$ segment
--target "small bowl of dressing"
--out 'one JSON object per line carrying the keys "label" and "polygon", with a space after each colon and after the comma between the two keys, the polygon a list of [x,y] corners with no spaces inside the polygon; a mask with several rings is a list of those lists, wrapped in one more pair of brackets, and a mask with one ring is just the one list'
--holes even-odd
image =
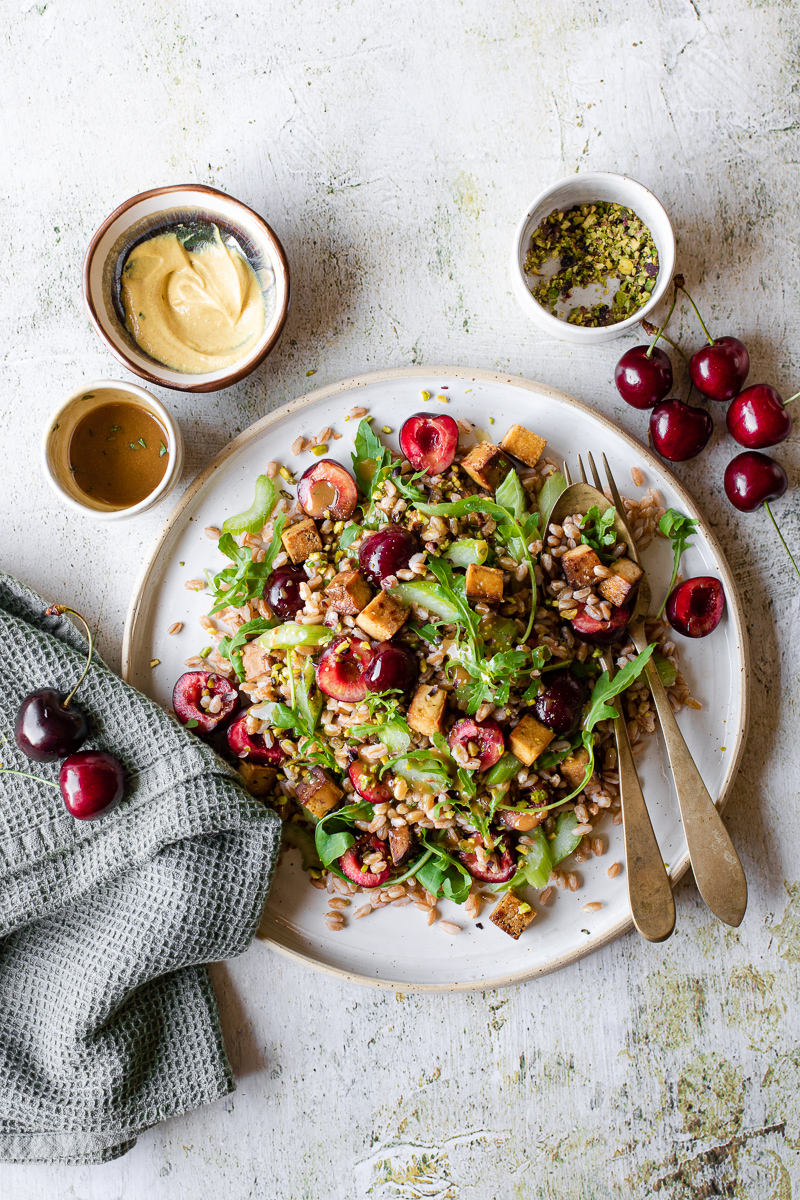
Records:
{"label": "small bowl of dressing", "polygon": [[180,429],[163,405],[151,394],[133,383],[104,379],[87,384],[70,396],[51,417],[42,440],[42,468],[52,488],[65,504],[83,514],[104,521],[126,519],[150,510],[170,493],[181,477],[185,449]]}
{"label": "small bowl of dressing", "polygon": [[205,185],[189,184],[154,189],[138,194],[121,205],[103,222],[90,241],[83,267],[83,293],[88,315],[99,337],[124,366],[150,383],[178,390],[204,393],[228,387],[250,374],[275,346],[287,318],[290,299],[290,279],[287,258],[277,235],[259,214],[231,196]]}

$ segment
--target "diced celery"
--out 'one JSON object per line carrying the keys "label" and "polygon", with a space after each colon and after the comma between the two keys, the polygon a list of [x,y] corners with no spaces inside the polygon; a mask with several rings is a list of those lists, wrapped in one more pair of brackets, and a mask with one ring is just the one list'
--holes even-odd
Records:
{"label": "diced celery", "polygon": [[285,622],[284,624],[269,630],[258,639],[258,644],[269,650],[304,645],[313,646],[322,644],[330,640],[333,636],[332,631],[323,625],[303,625],[293,622]]}
{"label": "diced celery", "polygon": [[460,617],[459,610],[444,594],[439,584],[432,581],[403,582],[391,589],[389,594],[394,595],[408,606],[413,602],[430,612],[434,613],[447,622],[457,621]]}
{"label": "diced celery", "polygon": [[512,780],[517,773],[522,769],[523,764],[511,753],[506,753],[490,770],[487,775],[485,781],[486,786],[490,788]]}
{"label": "diced celery", "polygon": [[471,564],[478,565],[484,564],[488,556],[489,545],[485,540],[464,538],[453,542],[445,552],[445,556],[454,566],[464,568]]}

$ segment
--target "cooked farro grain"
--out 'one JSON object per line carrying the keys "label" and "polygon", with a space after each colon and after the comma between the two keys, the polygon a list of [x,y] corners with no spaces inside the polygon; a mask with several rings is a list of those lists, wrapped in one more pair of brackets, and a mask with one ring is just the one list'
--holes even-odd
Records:
{"label": "cooked farro grain", "polygon": [[593,913],[598,911],[602,909],[603,905],[599,902],[591,902],[583,905],[583,911],[587,913]]}
{"label": "cooked farro grain", "polygon": [[642,472],[636,465],[631,468],[631,479],[635,486],[639,487],[643,485],[644,481],[644,477]]}
{"label": "cooked farro grain", "polygon": [[179,634],[183,628],[183,623],[180,621],[175,621],[170,627],[167,634],[174,635]]}
{"label": "cooked farro grain", "polygon": [[622,869],[621,863],[615,861],[608,869],[607,874],[609,878],[614,878],[619,875]]}
{"label": "cooked farro grain", "polygon": [[206,581],[201,579],[190,579],[185,581],[184,587],[188,590],[201,591],[206,588]]}
{"label": "cooked farro grain", "polygon": [[453,922],[446,920],[441,920],[439,923],[439,928],[444,932],[450,935],[456,935],[462,933],[462,928]]}
{"label": "cooked farro grain", "polygon": [[351,902],[349,898],[341,897],[334,897],[329,900],[329,904],[331,908],[340,909],[346,908]]}
{"label": "cooked farro grain", "polygon": [[220,529],[214,526],[209,526],[205,528],[205,536],[212,540],[219,540],[221,533]]}

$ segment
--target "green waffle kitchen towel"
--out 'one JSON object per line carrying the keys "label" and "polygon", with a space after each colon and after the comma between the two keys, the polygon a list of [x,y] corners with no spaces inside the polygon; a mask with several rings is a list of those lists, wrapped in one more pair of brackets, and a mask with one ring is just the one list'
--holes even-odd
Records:
{"label": "green waffle kitchen towel", "polygon": [[[69,817],[58,790],[19,776],[0,773],[0,1161],[101,1163],[125,1153],[145,1128],[232,1091],[235,1085],[223,1045],[215,1001],[205,963],[241,954],[253,940],[280,845],[278,816],[248,796],[231,770],[210,750],[149,700],[121,681],[96,657],[76,699],[91,724],[86,747],[107,750],[122,762],[127,780],[125,796],[115,810],[91,823]],[[14,716],[24,696],[36,687],[53,686],[67,693],[78,679],[85,660],[85,644],[69,619],[44,616],[46,602],[17,582],[0,573],[0,756],[1,764],[57,781],[60,763],[32,764],[13,743]]]}

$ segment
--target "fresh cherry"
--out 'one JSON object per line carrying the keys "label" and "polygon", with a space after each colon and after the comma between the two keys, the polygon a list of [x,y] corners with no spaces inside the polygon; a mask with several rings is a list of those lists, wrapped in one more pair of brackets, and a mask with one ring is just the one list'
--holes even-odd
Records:
{"label": "fresh cherry", "polygon": [[641,345],[632,348],[625,352],[618,362],[615,369],[615,381],[618,392],[627,403],[637,409],[650,409],[667,396],[672,386],[673,378],[672,366],[668,355],[657,346]]}
{"label": "fresh cherry", "polygon": [[653,408],[650,418],[650,433],[654,447],[661,456],[671,461],[682,462],[696,456],[705,448],[713,431],[713,421],[709,413],[700,407],[692,406],[677,398],[671,398],[661,402]]}
{"label": "fresh cherry", "polygon": [[510,840],[504,835],[498,849],[488,856],[485,865],[479,864],[477,856],[474,852],[459,851],[458,857],[471,875],[476,879],[490,883],[503,883],[512,878],[516,870],[516,862],[510,847]]}
{"label": "fresh cherry", "polygon": [[594,645],[609,645],[621,638],[630,619],[631,613],[630,607],[622,606],[612,609],[608,620],[598,621],[589,615],[584,604],[579,604],[577,614],[571,622],[574,631],[579,640]]}
{"label": "fresh cherry", "polygon": [[376,693],[394,689],[407,693],[413,688],[418,678],[419,670],[416,658],[402,646],[391,641],[387,641],[375,647],[374,656],[366,669],[364,677],[368,691]]}
{"label": "fresh cherry", "polygon": [[122,767],[118,760],[109,754],[98,750],[82,750],[67,757],[61,766],[59,774],[59,786],[68,812],[75,818],[81,820],[94,820],[110,811],[122,798],[125,780]]}
{"label": "fresh cherry", "polygon": [[766,455],[757,451],[745,451],[736,456],[727,466],[724,475],[724,485],[726,494],[732,505],[741,511],[752,512],[762,504],[778,498],[784,494],[788,486],[788,480],[784,468],[777,462]]}
{"label": "fresh cherry", "polygon": [[316,667],[316,677],[319,688],[325,695],[347,703],[355,703],[363,700],[367,693],[366,671],[371,663],[374,653],[369,642],[355,637],[343,636],[334,639],[323,652]]}
{"label": "fresh cherry", "polygon": [[[373,888],[379,886],[387,881],[391,873],[391,868],[389,864],[389,852],[387,844],[373,835],[366,835],[358,840],[339,860],[339,866],[345,876],[353,882],[365,888]],[[375,872],[363,869],[363,860],[367,853],[381,853],[386,864],[385,868],[380,872]]]}
{"label": "fresh cherry", "polygon": [[367,537],[362,544],[359,553],[360,566],[370,581],[377,586],[387,577],[396,575],[398,570],[407,569],[412,556],[419,551],[419,544],[415,536],[408,530],[400,526],[394,525],[381,529]]}
{"label": "fresh cherry", "polygon": [[274,766],[280,763],[285,757],[284,751],[276,741],[268,747],[262,734],[251,734],[246,730],[247,714],[243,714],[230,725],[227,731],[227,740],[229,748],[236,759],[245,759],[249,762],[259,766]]}
{"label": "fresh cherry", "polygon": [[549,681],[544,690],[536,699],[533,707],[536,718],[545,726],[560,736],[571,734],[577,727],[583,705],[586,699],[586,688],[569,670],[561,670]]}
{"label": "fresh cherry", "polygon": [[[239,704],[238,692],[229,681],[222,676],[211,672],[194,670],[184,673],[176,682],[173,692],[173,709],[178,720],[183,724],[196,729],[201,734],[210,734],[227,720],[237,711]],[[204,696],[210,701],[215,697],[220,697],[221,706],[218,712],[212,713],[200,703]]]}
{"label": "fresh cherry", "polygon": [[721,582],[713,577],[695,577],[676,586],[669,595],[666,605],[666,615],[672,628],[686,637],[701,638],[709,635],[718,625],[725,607],[725,594]]}
{"label": "fresh cherry", "polygon": [[46,615],[62,615],[66,612],[78,617],[85,629],[88,643],[87,660],[79,680],[68,694],[47,687],[38,689],[25,697],[16,714],[14,735],[17,746],[32,761],[51,762],[74,753],[88,737],[88,724],[82,711],[72,705],[72,699],[86,676],[92,659],[93,643],[91,631],[83,618],[73,610],[61,605],[52,605],[46,611]]}
{"label": "fresh cherry", "polygon": [[368,764],[356,759],[348,768],[348,774],[353,785],[360,796],[372,804],[390,802],[393,798],[389,787],[377,778],[377,764]]}
{"label": "fresh cherry", "polygon": [[266,581],[263,593],[265,601],[276,616],[290,619],[304,607],[305,602],[300,594],[300,584],[307,582],[308,578],[303,568],[298,566],[284,566],[273,571]]}
{"label": "fresh cherry", "polygon": [[[499,725],[490,719],[479,722],[470,717],[458,721],[454,724],[448,737],[448,743],[452,751],[458,746],[465,748],[470,758],[479,758],[478,770],[486,771],[497,763],[505,752],[505,742],[503,733]],[[469,742],[477,748],[474,753],[469,750]]]}
{"label": "fresh cherry", "polygon": [[743,389],[727,409],[726,420],[728,431],[738,443],[750,449],[758,450],[778,444],[788,436],[792,429],[792,419],[778,391],[770,385],[759,384]]}
{"label": "fresh cherry", "polygon": [[298,481],[297,494],[298,501],[307,514],[315,518],[321,518],[327,514],[334,520],[344,520],[350,517],[354,511],[358,502],[358,492],[354,478],[341,464],[329,459],[322,459],[307,469]]}
{"label": "fresh cherry", "polygon": [[726,402],[732,399],[741,391],[749,371],[749,354],[743,343],[735,337],[727,336],[713,339],[702,319],[695,303],[685,287],[683,276],[675,276],[676,287],[682,289],[697,316],[708,343],[693,355],[689,363],[689,370],[692,383],[701,394],[718,401]]}
{"label": "fresh cherry", "polygon": [[431,416],[426,413],[417,413],[406,420],[402,427],[399,440],[402,453],[416,470],[425,471],[430,475],[442,474],[452,463],[457,449],[459,433],[457,422],[446,414]]}

